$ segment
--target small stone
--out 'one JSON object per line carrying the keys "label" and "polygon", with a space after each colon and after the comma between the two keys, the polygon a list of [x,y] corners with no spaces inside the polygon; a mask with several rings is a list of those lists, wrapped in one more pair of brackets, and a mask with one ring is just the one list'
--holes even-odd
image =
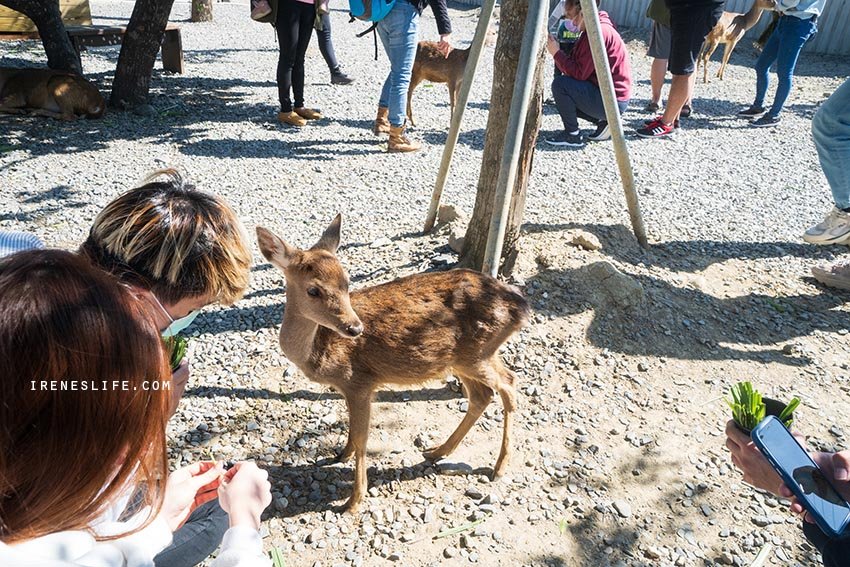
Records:
{"label": "small stone", "polygon": [[259,430],[259,424],[255,421],[251,421],[246,424],[246,430],[249,432]]}
{"label": "small stone", "polygon": [[650,559],[656,560],[661,558],[661,554],[657,548],[653,547],[649,547],[644,550],[644,556]]}
{"label": "small stone", "polygon": [[612,505],[619,515],[624,518],[627,518],[631,516],[632,512],[630,505],[626,501],[622,500],[617,500],[612,503]]}
{"label": "small stone", "polygon": [[593,234],[583,230],[578,230],[573,232],[572,236],[568,239],[571,245],[579,247],[583,249],[593,251],[601,249],[602,246],[598,238]]}
{"label": "small stone", "polygon": [[443,556],[446,558],[451,558],[455,557],[458,553],[458,549],[454,547],[446,547],[443,551]]}
{"label": "small stone", "polygon": [[441,462],[436,464],[440,473],[449,476],[462,476],[471,475],[474,469],[468,464],[460,462],[452,463],[454,462]]}
{"label": "small stone", "polygon": [[466,489],[465,494],[466,496],[475,500],[482,500],[484,495],[481,491],[476,488],[473,487]]}
{"label": "small stone", "polygon": [[379,248],[391,245],[392,241],[386,237],[382,237],[375,240],[370,244],[370,248]]}
{"label": "small stone", "polygon": [[148,117],[154,116],[156,113],[156,111],[152,105],[148,104],[143,104],[133,108],[133,113],[139,116]]}

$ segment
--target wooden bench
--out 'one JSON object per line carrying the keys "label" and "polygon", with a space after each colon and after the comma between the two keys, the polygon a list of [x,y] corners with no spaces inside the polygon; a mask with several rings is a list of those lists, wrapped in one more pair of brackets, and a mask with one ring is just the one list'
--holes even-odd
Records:
{"label": "wooden bench", "polygon": [[[89,0],[58,0],[66,30],[77,54],[89,47],[94,47],[121,44],[126,31],[126,26],[91,25],[92,21]],[[0,41],[8,40],[41,39],[34,25],[29,18],[4,6],[0,6]],[[180,27],[169,22],[165,30],[161,47],[163,69],[170,72],[182,74],[184,70],[184,63]]]}

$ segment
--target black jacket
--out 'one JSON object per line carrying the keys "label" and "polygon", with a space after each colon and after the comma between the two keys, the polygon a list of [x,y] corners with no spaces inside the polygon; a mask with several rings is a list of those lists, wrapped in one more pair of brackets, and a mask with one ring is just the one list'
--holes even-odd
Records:
{"label": "black jacket", "polygon": [[446,0],[407,0],[415,7],[420,16],[426,5],[430,4],[435,17],[439,34],[442,35],[450,34],[452,30],[451,24],[447,9]]}

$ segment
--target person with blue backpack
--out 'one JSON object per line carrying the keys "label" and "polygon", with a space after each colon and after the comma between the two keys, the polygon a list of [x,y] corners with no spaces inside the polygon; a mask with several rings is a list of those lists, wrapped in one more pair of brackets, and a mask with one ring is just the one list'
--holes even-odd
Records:
{"label": "person with blue backpack", "polygon": [[407,103],[407,95],[418,44],[418,20],[426,5],[430,4],[435,16],[440,37],[439,50],[447,57],[452,48],[449,41],[452,29],[445,0],[349,0],[351,13],[355,17],[376,23],[376,29],[390,61],[391,69],[381,91],[377,116],[373,130],[376,135],[389,133],[388,152],[411,152],[421,149],[421,143],[409,139],[405,134]]}

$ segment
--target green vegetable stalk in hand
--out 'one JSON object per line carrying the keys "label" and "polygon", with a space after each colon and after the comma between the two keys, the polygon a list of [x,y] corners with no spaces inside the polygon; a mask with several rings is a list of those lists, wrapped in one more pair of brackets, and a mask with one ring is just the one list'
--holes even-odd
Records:
{"label": "green vegetable stalk in hand", "polygon": [[185,356],[188,345],[187,339],[179,335],[162,338],[170,354],[170,363],[173,373],[177,369]]}
{"label": "green vegetable stalk in hand", "polygon": [[[750,382],[740,382],[730,389],[732,400],[726,399],[726,402],[732,410],[733,419],[740,428],[746,431],[751,431],[764,419],[767,413],[767,408],[761,393],[754,389]],[[800,399],[795,397],[786,405],[777,417],[787,427],[791,426],[793,413],[800,403]]]}

